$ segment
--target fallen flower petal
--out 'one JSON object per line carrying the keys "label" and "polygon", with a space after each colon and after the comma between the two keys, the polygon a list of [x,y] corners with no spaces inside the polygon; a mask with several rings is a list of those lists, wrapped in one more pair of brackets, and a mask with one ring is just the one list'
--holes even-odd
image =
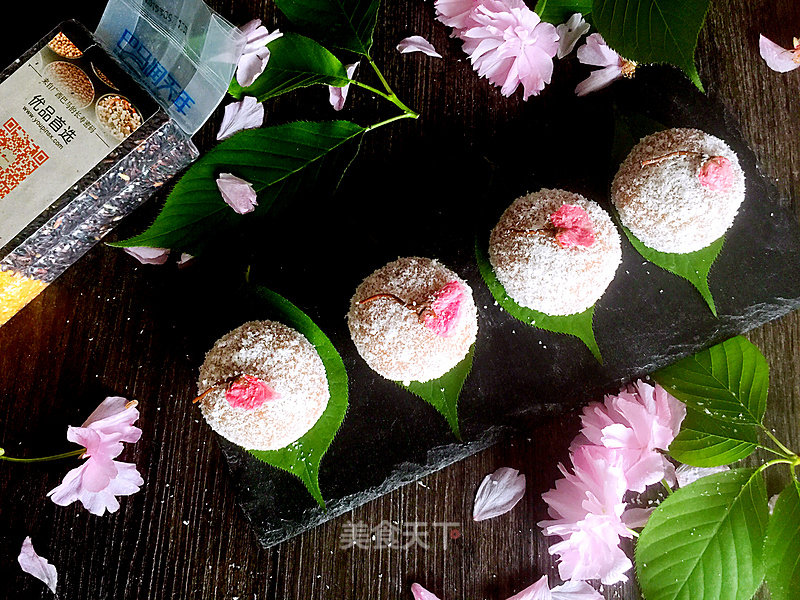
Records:
{"label": "fallen flower petal", "polygon": [[219,141],[225,139],[242,130],[260,127],[263,123],[265,113],[263,104],[259,102],[253,96],[245,96],[241,101],[228,104],[224,109],[224,115],[216,139]]}
{"label": "fallen flower petal", "polygon": [[251,85],[255,80],[266,68],[270,55],[270,51],[266,46],[271,42],[281,37],[282,33],[278,29],[271,33],[262,25],[260,19],[254,19],[240,28],[246,37],[246,44],[237,66],[236,77],[238,83],[243,87]]}
{"label": "fallen flower petal", "polygon": [[698,467],[682,464],[677,468],[675,473],[678,485],[681,488],[685,487],[698,480],[709,475],[726,471],[730,469],[729,467],[725,465],[714,467],[710,467],[706,468],[702,467]]}
{"label": "fallen flower petal", "polygon": [[626,509],[622,516],[622,520],[625,525],[632,529],[643,528],[646,524],[655,507],[647,508],[634,507]]}
{"label": "fallen flower petal", "polygon": [[512,468],[502,467],[484,478],[476,494],[473,511],[473,521],[481,521],[495,517],[509,512],[523,497],[526,489],[526,479],[524,474],[519,474],[518,470]]}
{"label": "fallen flower petal", "polygon": [[160,265],[165,264],[168,259],[170,251],[169,249],[162,248],[140,247],[126,247],[122,249],[130,255],[137,259],[141,264]]}
{"label": "fallen flower petal", "polygon": [[581,13],[574,13],[566,23],[557,26],[556,29],[559,36],[559,48],[556,56],[561,59],[570,54],[581,37],[587,33],[591,27],[584,19]]}
{"label": "fallen flower petal", "polygon": [[32,545],[31,537],[27,536],[22,545],[21,551],[18,557],[18,561],[23,571],[35,577],[45,583],[52,593],[56,594],[58,576],[56,568],[45,559],[39,556],[35,551]]}
{"label": "fallen flower petal", "polygon": [[221,173],[216,180],[217,186],[221,194],[224,201],[238,214],[246,214],[252,212],[258,204],[257,201],[257,196],[252,184],[230,173]]}
{"label": "fallen flower petal", "polygon": [[508,97],[515,92],[519,85],[523,85],[523,101],[532,95],[538,95],[551,80],[553,69],[553,59],[558,49],[558,34],[554,25],[542,22],[538,14],[529,9],[523,0],[484,0],[470,15],[465,29],[458,34],[464,41],[463,49],[469,56],[473,66],[480,77],[485,77],[493,84],[501,87],[501,94]]}
{"label": "fallen flower petal", "polygon": [[411,591],[415,600],[440,600],[439,598],[424,588],[418,583],[414,583],[411,587]]}
{"label": "fallen flower petal", "polygon": [[422,37],[420,36],[412,36],[402,40],[397,44],[396,48],[401,54],[416,52],[421,52],[429,56],[437,58],[443,58],[435,49],[432,44]]}
{"label": "fallen flower petal", "polygon": [[549,588],[547,576],[545,575],[535,583],[507,600],[603,600],[603,596],[585,582],[571,581],[551,589]]}
{"label": "fallen flower petal", "polygon": [[766,61],[768,67],[775,71],[783,73],[791,71],[800,67],[800,39],[794,38],[793,49],[787,49],[784,48],[762,35],[759,36],[759,48],[761,57]]}
{"label": "fallen flower petal", "polygon": [[177,261],[177,265],[179,266],[183,266],[196,258],[192,255],[184,252],[180,256],[179,260]]}
{"label": "fallen flower petal", "polygon": [[[342,110],[350,88],[350,82],[344,86],[340,87],[332,86],[328,86],[329,90],[329,101],[334,110],[338,111]],[[347,78],[352,80],[355,72],[361,61],[355,63],[346,65],[345,67]]]}

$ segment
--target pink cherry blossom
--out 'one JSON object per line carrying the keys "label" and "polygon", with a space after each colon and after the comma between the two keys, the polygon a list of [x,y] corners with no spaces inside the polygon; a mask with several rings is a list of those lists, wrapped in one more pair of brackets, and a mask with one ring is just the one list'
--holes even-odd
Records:
{"label": "pink cherry blossom", "polygon": [[800,39],[796,38],[793,39],[793,48],[787,49],[780,46],[762,35],[759,36],[759,48],[761,56],[772,70],[783,73],[794,70],[800,67]]}
{"label": "pink cherry blossom", "polygon": [[401,54],[417,52],[421,52],[429,56],[436,58],[443,58],[435,49],[432,44],[422,37],[420,36],[411,36],[400,41],[396,48]]}
{"label": "pink cherry blossom", "polygon": [[586,583],[581,581],[569,581],[561,585],[551,589],[548,584],[547,575],[540,578],[537,582],[508,599],[509,600],[603,600],[603,596]]}
{"label": "pink cherry blossom", "polygon": [[31,537],[27,536],[23,542],[20,553],[18,557],[18,562],[23,571],[44,582],[52,593],[56,595],[58,576],[56,568],[46,559],[39,556],[34,549],[32,545]]}
{"label": "pink cherry blossom", "polygon": [[[329,92],[329,101],[334,110],[338,111],[342,110],[351,84],[347,83],[346,85],[340,87],[334,86],[328,86]],[[346,65],[345,67],[347,78],[352,80],[355,72],[359,65],[360,61],[355,63]]]}
{"label": "pink cherry blossom", "polygon": [[587,212],[580,206],[568,204],[564,204],[554,213],[550,217],[550,221],[558,229],[555,238],[560,247],[567,248],[576,246],[589,247],[593,245],[595,241],[594,228]]}
{"label": "pink cherry blossom", "polygon": [[473,509],[473,521],[481,521],[495,517],[509,512],[523,498],[526,488],[526,479],[524,474],[520,474],[518,470],[506,467],[498,468],[494,473],[486,475],[477,491]]}
{"label": "pink cherry blossom", "polygon": [[251,183],[230,173],[221,173],[217,178],[216,183],[224,201],[238,214],[246,214],[254,211],[257,204],[257,195]]}
{"label": "pink cherry blossom", "polygon": [[632,537],[632,533],[621,518],[625,509],[623,497],[628,487],[623,468],[624,458],[618,451],[601,446],[587,444],[576,448],[572,453],[573,473],[568,472],[562,464],[558,466],[565,478],[557,480],[555,488],[541,496],[548,505],[548,513],[553,518],[539,523],[547,536],[559,535],[563,540],[550,547],[550,554],[559,554],[559,572],[563,580],[572,579],[579,580],[600,579],[605,585],[626,580],[625,572],[633,565],[619,546],[621,537]]}
{"label": "pink cherry blossom", "polygon": [[86,460],[82,465],[68,472],[61,484],[48,493],[54,503],[65,507],[78,499],[91,514],[103,515],[105,511],[114,512],[120,508],[116,496],[129,495],[138,491],[143,482],[134,464],[113,461],[123,450],[122,442],[135,443],[141,436],[141,430],[132,424],[140,417],[135,402],[128,402],[122,397],[111,397],[105,399],[84,423],[82,427],[68,427],[67,439],[84,447],[85,451],[82,457]]}
{"label": "pink cherry blossom", "polygon": [[623,58],[608,46],[600,34],[596,33],[589,36],[585,44],[578,49],[577,53],[578,61],[584,64],[602,67],[603,68],[593,71],[587,79],[578,84],[575,91],[579,97],[606,87],[616,80],[625,77],[631,77],[635,71],[636,63]]}
{"label": "pink cherry blossom", "polygon": [[271,33],[262,25],[260,19],[254,19],[240,28],[246,37],[246,43],[237,65],[236,78],[240,86],[246,87],[252,84],[255,80],[265,69],[269,60],[270,52],[266,46],[271,42],[281,37],[282,33],[278,29]]}
{"label": "pink cherry blossom", "polygon": [[438,597],[424,588],[418,583],[415,583],[411,585],[411,590],[414,600],[440,600]]}
{"label": "pink cherry blossom", "polygon": [[666,450],[678,433],[686,412],[685,405],[673,397],[660,386],[652,386],[642,381],[637,382],[622,389],[618,395],[607,395],[603,404],[595,402],[588,405],[583,412],[581,433],[573,443],[573,448],[587,442],[619,450],[624,462],[625,476],[630,490],[641,492],[649,485],[657,482],[666,477],[670,481],[674,481],[674,467],[659,450]]}
{"label": "pink cherry blossom", "polygon": [[226,390],[226,399],[231,406],[235,408],[243,408],[247,410],[252,410],[259,407],[268,401],[274,400],[279,398],[280,394],[263,381],[255,377],[248,375],[243,375]]}
{"label": "pink cherry blossom", "polygon": [[455,29],[454,35],[459,35],[460,31],[466,28],[470,21],[470,17],[472,13],[480,4],[482,0],[436,0],[434,4],[436,11],[437,19],[445,25]]}
{"label": "pink cherry blossom", "polygon": [[713,156],[704,162],[699,169],[698,175],[701,185],[713,191],[718,191],[723,192],[730,189],[736,180],[730,160],[723,156]]}
{"label": "pink cherry blossom", "polygon": [[170,251],[169,249],[162,248],[140,247],[126,247],[122,249],[128,254],[134,257],[142,264],[157,265],[164,265],[168,259]]}
{"label": "pink cherry blossom", "polygon": [[460,282],[452,280],[434,294],[429,310],[423,315],[423,325],[441,337],[450,335],[457,326],[462,316],[464,303],[468,292]]}
{"label": "pink cherry blossom", "polygon": [[219,141],[227,138],[242,130],[260,127],[263,123],[265,113],[263,104],[259,102],[253,96],[245,96],[241,101],[228,104],[224,109],[224,115],[216,139]]}
{"label": "pink cherry blossom", "polygon": [[473,66],[480,76],[501,87],[501,95],[508,96],[512,95],[521,83],[523,87],[523,101],[532,95],[538,95],[551,80],[553,69],[553,59],[558,49],[558,36],[555,26],[541,21],[540,17],[527,6],[523,0],[484,0],[469,15],[464,30],[457,33],[464,42],[463,49],[469,56]]}

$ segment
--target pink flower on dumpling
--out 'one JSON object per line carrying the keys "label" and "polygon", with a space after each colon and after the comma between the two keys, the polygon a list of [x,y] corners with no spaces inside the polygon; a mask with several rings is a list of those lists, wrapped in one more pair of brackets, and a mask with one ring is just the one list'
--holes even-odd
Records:
{"label": "pink flower on dumpling", "polygon": [[60,485],[48,493],[53,502],[64,507],[77,500],[92,514],[103,515],[105,511],[115,512],[120,506],[115,496],[130,495],[138,491],[143,481],[134,464],[114,460],[123,450],[122,442],[135,443],[141,436],[141,430],[132,424],[140,417],[135,402],[128,403],[124,398],[112,397],[105,399],[81,427],[68,427],[67,440],[80,444],[86,449],[82,457],[86,459],[82,465],[68,472]]}
{"label": "pink flower on dumpling", "polygon": [[575,246],[589,247],[593,245],[595,241],[593,226],[588,214],[582,207],[576,205],[564,204],[554,213],[550,217],[550,221],[557,229],[555,238],[560,247],[567,248]]}
{"label": "pink flower on dumpling", "polygon": [[625,77],[633,77],[637,64],[622,57],[607,45],[600,34],[596,33],[589,36],[585,44],[578,49],[577,53],[578,61],[584,64],[602,67],[603,68],[593,71],[587,79],[578,84],[575,91],[578,96],[583,96],[589,93],[603,89],[618,79]]}
{"label": "pink flower on dumpling", "polygon": [[463,311],[463,306],[467,293],[463,285],[457,281],[451,281],[435,293],[430,304],[430,308],[422,313],[423,325],[438,335],[447,337],[457,327]]}
{"label": "pink flower on dumpling", "polygon": [[484,0],[469,16],[465,29],[457,34],[464,40],[463,49],[469,56],[473,66],[480,77],[486,77],[492,83],[501,87],[501,95],[508,96],[512,95],[521,83],[523,87],[523,101],[532,95],[538,95],[551,80],[553,69],[553,58],[558,50],[560,40],[554,25],[546,23],[521,0]]}
{"label": "pink flower on dumpling", "polygon": [[242,375],[227,388],[225,396],[228,403],[235,408],[243,408],[247,410],[252,410],[257,408],[264,404],[265,402],[279,398],[280,394],[263,381],[255,377],[248,375]]}
{"label": "pink flower on dumpling", "polygon": [[794,70],[800,67],[800,39],[795,37],[793,40],[793,48],[789,49],[784,48],[775,43],[764,36],[760,34],[759,43],[759,49],[762,57],[766,62],[769,68],[782,73]]}
{"label": "pink flower on dumpling", "polygon": [[230,173],[221,173],[217,178],[216,183],[223,199],[237,214],[246,214],[252,212],[258,204],[257,201],[257,195],[251,183]]}
{"label": "pink flower on dumpling", "polygon": [[237,65],[236,80],[243,88],[252,84],[255,80],[265,69],[270,57],[270,51],[266,46],[283,35],[279,30],[269,33],[265,26],[261,26],[261,19],[254,19],[240,28],[246,37],[246,44]]}
{"label": "pink flower on dumpling", "polygon": [[698,177],[702,186],[715,191],[727,191],[734,185],[735,177],[730,160],[723,156],[713,156],[704,162],[701,166],[698,172]]}

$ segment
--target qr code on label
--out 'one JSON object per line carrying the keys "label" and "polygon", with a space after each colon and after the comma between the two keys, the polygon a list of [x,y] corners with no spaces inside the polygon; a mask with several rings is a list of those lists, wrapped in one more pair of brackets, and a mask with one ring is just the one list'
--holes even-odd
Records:
{"label": "qr code on label", "polygon": [[37,145],[33,141],[24,130],[14,119],[10,118],[0,128],[0,199],[4,198],[47,160],[49,156]]}

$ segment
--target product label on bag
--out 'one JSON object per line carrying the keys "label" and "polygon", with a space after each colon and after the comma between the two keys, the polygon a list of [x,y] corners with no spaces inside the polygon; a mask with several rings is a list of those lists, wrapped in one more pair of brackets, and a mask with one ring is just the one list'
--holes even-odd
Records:
{"label": "product label on bag", "polygon": [[143,114],[84,53],[63,31],[41,50],[18,68],[0,84],[0,248],[10,241],[143,123]]}

